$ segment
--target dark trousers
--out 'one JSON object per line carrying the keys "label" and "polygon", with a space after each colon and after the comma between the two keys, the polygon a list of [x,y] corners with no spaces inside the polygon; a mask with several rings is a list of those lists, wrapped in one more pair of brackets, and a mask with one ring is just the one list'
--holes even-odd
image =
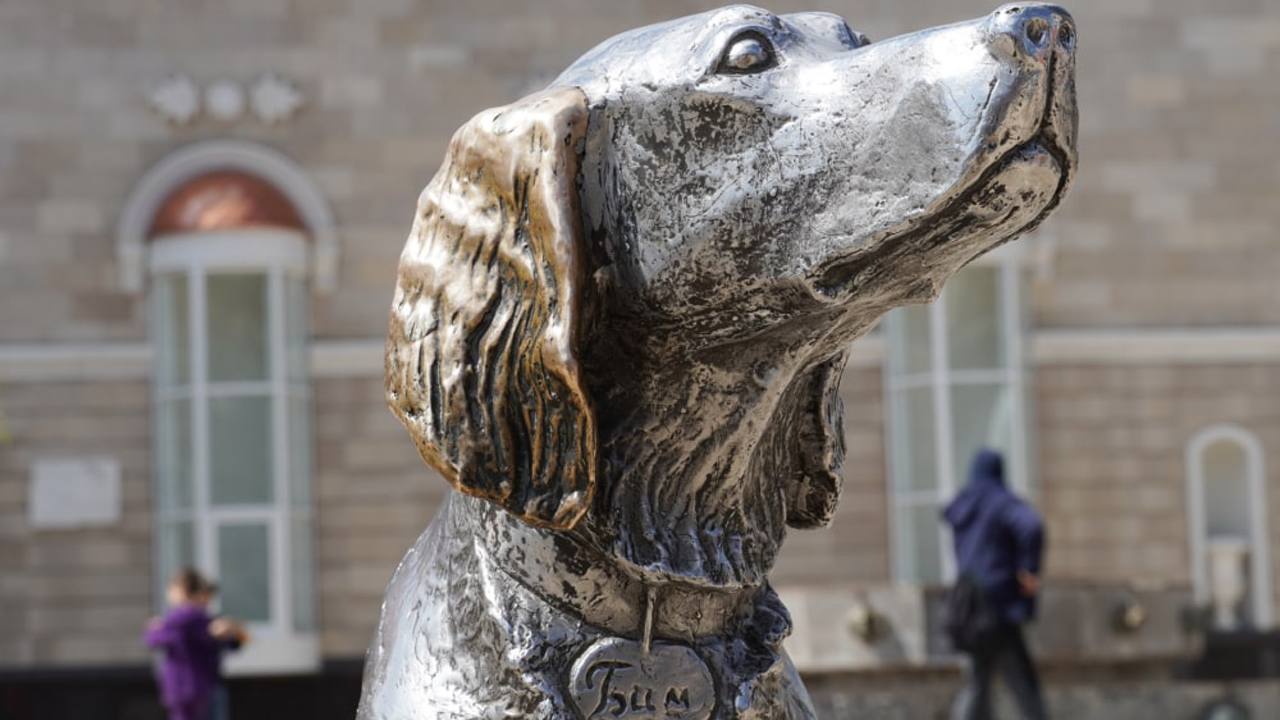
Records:
{"label": "dark trousers", "polygon": [[1015,624],[1002,627],[988,651],[970,655],[969,684],[958,698],[952,714],[953,720],[992,720],[992,679],[998,671],[1012,694],[1024,720],[1046,720],[1047,716],[1037,672],[1026,646],[1021,628]]}

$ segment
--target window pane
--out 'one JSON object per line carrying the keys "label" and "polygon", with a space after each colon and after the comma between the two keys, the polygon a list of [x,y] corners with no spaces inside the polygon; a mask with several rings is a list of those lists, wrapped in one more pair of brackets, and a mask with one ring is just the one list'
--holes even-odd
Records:
{"label": "window pane", "polygon": [[310,515],[305,513],[296,513],[291,518],[291,580],[293,604],[294,629],[299,632],[308,632],[315,629],[313,585],[313,563]]}
{"label": "window pane", "polygon": [[190,337],[189,333],[188,282],[186,273],[176,273],[157,276],[154,288],[155,327],[157,334],[156,343],[158,354],[156,366],[157,382],[161,387],[184,386],[189,380],[190,361],[189,356]]}
{"label": "window pane", "polygon": [[898,537],[900,553],[898,562],[901,577],[904,581],[918,583],[939,583],[943,581],[941,549],[941,530],[938,506],[932,503],[904,506],[899,510]]}
{"label": "window pane", "polygon": [[891,353],[891,367],[893,372],[898,375],[924,373],[929,372],[931,367],[930,305],[909,305],[893,311],[894,317],[890,325]]}
{"label": "window pane", "polygon": [[160,569],[157,585],[162,598],[170,577],[180,568],[196,565],[195,549],[192,525],[190,521],[164,522],[160,527],[159,547]]}
{"label": "window pane", "polygon": [[211,274],[206,278],[208,338],[208,374],[211,381],[266,379],[268,374],[267,311],[267,276],[260,273],[250,274]]}
{"label": "window pane", "polygon": [[291,395],[289,399],[290,465],[290,501],[296,507],[309,507],[311,501],[310,464],[311,459],[310,424],[310,405],[307,396]]}
{"label": "window pane", "polygon": [[193,501],[191,415],[191,401],[185,398],[159,402],[155,432],[158,461],[158,505],[163,512],[190,507]]}
{"label": "window pane", "polygon": [[897,456],[894,468],[896,477],[895,482],[899,492],[933,490],[938,487],[936,462],[936,435],[932,388],[924,387],[898,391],[899,418],[898,427],[900,432],[895,435],[894,444]]}
{"label": "window pane", "polygon": [[219,566],[218,578],[222,612],[239,620],[262,622],[270,622],[270,570],[268,526],[264,523],[238,523],[219,526],[217,534]]}
{"label": "window pane", "polygon": [[1210,444],[1204,451],[1202,456],[1204,484],[1204,499],[1206,527],[1209,537],[1233,537],[1247,541],[1251,539],[1250,526],[1250,504],[1248,480],[1248,462],[1245,450],[1239,443],[1227,440],[1220,440]]}
{"label": "window pane", "polygon": [[991,267],[969,267],[956,274],[948,283],[945,290],[946,296],[948,349],[950,366],[955,369],[988,369],[1004,367],[1007,361],[1005,348],[1006,340],[1002,328],[1000,269]]}
{"label": "window pane", "polygon": [[274,497],[272,467],[271,402],[269,397],[232,397],[228,398],[211,398],[208,402],[209,413],[210,499],[213,504],[270,503]]}
{"label": "window pane", "polygon": [[308,328],[307,305],[308,296],[305,282],[298,278],[286,276],[284,280],[285,286],[285,301],[286,351],[287,357],[286,361],[287,375],[290,380],[304,380],[307,375],[307,346]]}
{"label": "window pane", "polygon": [[1012,396],[1007,385],[981,384],[956,386],[951,389],[951,411],[953,415],[953,443],[955,462],[955,476],[957,487],[962,487],[967,480],[969,467],[973,457],[979,449],[986,447],[1000,451],[1005,455],[1007,479],[1011,488],[1020,483],[1008,474],[1020,470],[1012,465]]}

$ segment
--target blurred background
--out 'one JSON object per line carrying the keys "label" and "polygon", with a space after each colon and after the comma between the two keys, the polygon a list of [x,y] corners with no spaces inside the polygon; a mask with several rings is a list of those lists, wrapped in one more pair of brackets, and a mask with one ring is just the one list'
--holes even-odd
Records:
{"label": "blurred background", "polygon": [[[0,719],[160,718],[141,628],[163,605],[163,584],[174,567],[193,563],[221,582],[221,610],[249,621],[256,640],[228,664],[234,717],[351,718],[383,588],[400,557],[430,520],[447,486],[424,466],[382,402],[382,346],[395,266],[420,191],[436,169],[452,131],[473,114],[541,87],[591,45],[624,29],[716,6],[706,2],[331,0],[5,0],[0,3]],[[962,270],[935,304],[897,311],[857,345],[843,382],[848,450],[844,499],[832,528],[792,533],[772,580],[795,616],[789,648],[825,718],[940,718],[960,682],[960,662],[940,638],[938,600],[955,572],[937,510],[963,482],[971,452],[985,443],[1008,453],[1013,484],[1047,516],[1047,592],[1032,640],[1057,718],[1273,718],[1280,715],[1280,636],[1276,632],[1280,436],[1280,2],[1268,0],[1069,0],[1079,28],[1080,176],[1062,209],[1037,233]],[[990,13],[992,0],[809,0],[770,3],[772,11],[832,10],[874,39]]]}

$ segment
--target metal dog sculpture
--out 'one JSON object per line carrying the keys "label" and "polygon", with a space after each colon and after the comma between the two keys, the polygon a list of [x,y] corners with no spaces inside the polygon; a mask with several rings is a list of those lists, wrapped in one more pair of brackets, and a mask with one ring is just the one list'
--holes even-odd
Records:
{"label": "metal dog sculpture", "polygon": [[1057,6],[1021,3],[981,19],[872,44],[833,14],[776,15],[750,6],[731,7],[621,34],[584,55],[542,93],[476,116],[455,134],[441,169],[423,193],[399,269],[387,349],[387,399],[425,459],[456,488],[391,580],[367,666],[359,717],[370,720],[409,718],[808,718],[814,710],[781,645],[790,619],[765,579],[788,527],[819,527],[831,518],[841,484],[842,412],[836,393],[847,346],[890,307],[933,299],[946,278],[975,257],[1039,224],[1063,197],[1075,169],[1074,26]]}

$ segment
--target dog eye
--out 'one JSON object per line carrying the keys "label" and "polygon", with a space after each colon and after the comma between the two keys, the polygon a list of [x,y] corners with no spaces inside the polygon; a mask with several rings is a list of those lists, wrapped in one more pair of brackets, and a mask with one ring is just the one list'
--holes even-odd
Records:
{"label": "dog eye", "polygon": [[730,42],[722,57],[717,72],[735,74],[743,74],[759,72],[772,67],[775,63],[775,54],[769,42],[763,37],[755,33],[751,33],[738,36]]}

